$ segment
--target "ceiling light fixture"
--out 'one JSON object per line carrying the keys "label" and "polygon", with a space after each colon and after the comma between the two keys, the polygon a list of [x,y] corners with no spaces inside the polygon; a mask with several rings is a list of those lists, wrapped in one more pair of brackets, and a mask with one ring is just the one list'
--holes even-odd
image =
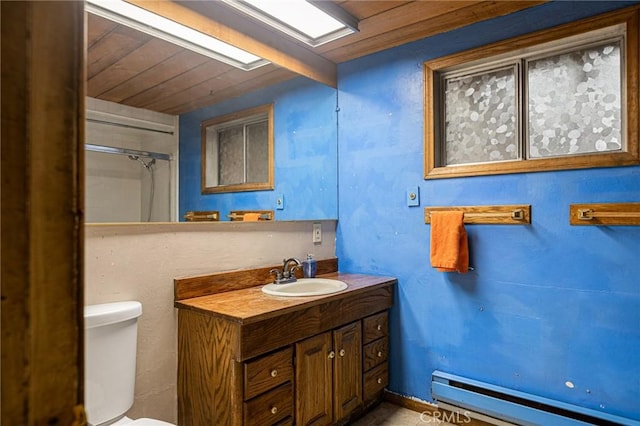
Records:
{"label": "ceiling light fixture", "polygon": [[313,47],[326,43],[358,31],[358,20],[339,6],[330,1],[280,0],[221,0],[229,5]]}
{"label": "ceiling light fixture", "polygon": [[84,9],[88,12],[127,26],[208,57],[247,71],[260,67],[269,63],[269,62],[257,56],[191,28],[121,0],[86,0]]}

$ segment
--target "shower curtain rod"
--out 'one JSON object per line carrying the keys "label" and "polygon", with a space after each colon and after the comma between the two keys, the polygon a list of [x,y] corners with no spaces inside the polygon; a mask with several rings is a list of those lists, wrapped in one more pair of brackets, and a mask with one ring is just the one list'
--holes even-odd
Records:
{"label": "shower curtain rod", "polygon": [[161,133],[170,135],[174,135],[173,131],[162,130],[145,127],[119,123],[91,118],[87,118],[85,121],[100,124],[109,125],[134,129],[146,131]]}
{"label": "shower curtain rod", "polygon": [[169,161],[171,160],[171,155],[167,154],[145,151],[136,150],[124,148],[119,148],[100,145],[90,144],[85,144],[85,149],[89,151],[105,153],[122,155],[126,155],[142,157],[150,158]]}

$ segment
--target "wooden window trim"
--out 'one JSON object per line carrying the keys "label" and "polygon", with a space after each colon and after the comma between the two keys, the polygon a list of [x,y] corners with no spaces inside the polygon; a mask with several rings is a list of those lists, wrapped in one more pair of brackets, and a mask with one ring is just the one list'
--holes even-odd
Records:
{"label": "wooden window trim", "polygon": [[[201,125],[201,190],[202,194],[238,192],[269,190],[274,190],[274,109],[273,104],[269,104],[228,114],[203,121]],[[207,127],[219,124],[243,119],[260,114],[267,114],[268,126],[268,181],[264,182],[255,182],[229,185],[223,185],[207,187],[206,182],[206,131]]]}
{"label": "wooden window trim", "polygon": [[[425,179],[531,172],[542,171],[635,165],[640,164],[640,145],[638,140],[640,131],[639,106],[640,31],[639,33],[640,6],[633,6],[623,10],[593,17],[545,30],[510,39],[425,62],[423,66],[424,102],[425,106],[424,115],[424,169]],[[434,90],[439,71],[463,64],[468,64],[487,58],[506,54],[518,50],[564,38],[620,24],[626,24],[625,63],[624,77],[626,97],[623,101],[625,105],[626,150],[622,152],[608,153],[598,153],[550,158],[544,158],[449,166],[437,166],[438,141],[437,126],[435,119],[438,98]]]}

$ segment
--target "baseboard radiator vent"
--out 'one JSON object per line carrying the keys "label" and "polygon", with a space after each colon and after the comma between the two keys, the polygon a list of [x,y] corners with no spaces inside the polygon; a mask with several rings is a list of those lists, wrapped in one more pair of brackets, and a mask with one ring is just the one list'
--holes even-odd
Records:
{"label": "baseboard radiator vent", "polygon": [[613,425],[632,426],[640,426],[640,421],[626,418],[510,389],[435,370],[432,375],[431,391],[433,399],[437,402],[439,407],[453,411],[461,412],[470,417],[474,417],[474,413],[480,414],[479,418],[487,421],[486,418],[495,419],[497,424],[569,426],[590,425],[609,426]]}

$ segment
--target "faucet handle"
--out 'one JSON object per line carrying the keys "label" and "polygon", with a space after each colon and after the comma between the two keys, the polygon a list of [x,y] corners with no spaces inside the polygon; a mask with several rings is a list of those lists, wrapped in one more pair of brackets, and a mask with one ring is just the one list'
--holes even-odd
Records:
{"label": "faucet handle", "polygon": [[269,272],[270,275],[275,275],[275,281],[278,281],[282,279],[282,272],[276,268],[272,269]]}
{"label": "faucet handle", "polygon": [[300,264],[295,264],[290,270],[290,277],[295,277],[295,272],[296,270],[300,270],[302,269],[302,265]]}

